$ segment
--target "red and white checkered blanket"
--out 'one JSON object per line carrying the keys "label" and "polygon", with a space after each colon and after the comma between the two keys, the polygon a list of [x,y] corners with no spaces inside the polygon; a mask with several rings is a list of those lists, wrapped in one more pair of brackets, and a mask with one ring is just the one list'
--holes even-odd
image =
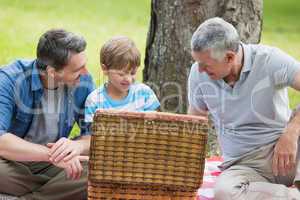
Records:
{"label": "red and white checkered blanket", "polygon": [[221,172],[217,166],[221,164],[223,160],[221,157],[212,157],[208,159],[206,159],[204,174],[202,187],[198,189],[197,193],[197,197],[196,200],[213,200],[214,198],[214,187],[216,179]]}
{"label": "red and white checkered blanket", "polygon": [[[221,172],[217,166],[221,164],[223,160],[221,157],[213,157],[206,159],[204,174],[202,187],[198,189],[197,194],[196,200],[214,200],[214,190],[213,190],[215,183],[216,179]],[[0,200],[4,199],[9,199],[11,198],[12,200],[16,198],[17,197],[6,196],[5,194],[3,197],[1,193],[0,195]]]}

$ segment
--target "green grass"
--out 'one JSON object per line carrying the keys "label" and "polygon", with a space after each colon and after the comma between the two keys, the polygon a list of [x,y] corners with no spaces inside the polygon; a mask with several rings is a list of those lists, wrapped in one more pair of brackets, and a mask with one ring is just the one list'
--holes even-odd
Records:
{"label": "green grass", "polygon": [[[80,0],[76,1],[70,0],[54,0],[48,1],[28,0],[24,1],[20,0],[0,0],[0,31],[0,47],[1,51],[0,58],[0,65],[6,64],[17,58],[35,58],[35,50],[38,39],[42,33],[51,28],[63,28],[80,34],[84,36],[88,43],[87,51],[88,57],[88,70],[92,73],[97,84],[103,81],[103,76],[100,76],[99,59],[99,50],[101,45],[109,38],[116,35],[126,35],[132,38],[136,43],[143,55],[145,46],[150,16],[150,0],[101,0],[97,1],[85,0]],[[141,80],[141,69],[139,79]]]}
{"label": "green grass", "polygon": [[[1,51],[0,56],[0,65],[6,64],[17,58],[34,58],[37,41],[41,34],[50,28],[63,28],[83,35],[87,41],[88,68],[98,85],[104,81],[104,77],[101,75],[99,65],[99,50],[101,45],[109,38],[116,35],[127,35],[135,41],[143,56],[145,50],[145,46],[150,17],[150,4],[151,0],[100,0],[96,1],[86,0],[53,0],[49,1],[43,0],[0,0],[0,47]],[[262,37],[262,43],[279,47],[299,60],[300,60],[300,24],[298,21],[300,18],[300,3],[296,0],[264,0],[264,19]],[[291,107],[295,107],[300,101],[299,92],[290,90]],[[138,79],[142,81],[142,69],[140,69]]]}
{"label": "green grass", "polygon": [[[38,39],[42,33],[51,28],[64,28],[73,32],[83,35],[87,41],[88,69],[92,75],[97,85],[103,82],[105,78],[100,71],[99,62],[99,51],[102,44],[111,37],[117,35],[126,35],[132,38],[143,55],[145,51],[145,47],[150,17],[150,0],[99,0],[95,1],[87,0],[53,0],[49,1],[43,0],[28,0],[24,1],[20,0],[0,0],[0,47],[1,51],[0,56],[0,65],[6,64],[17,58],[35,58],[35,51]],[[138,75],[138,80],[142,82],[142,74],[143,62]],[[78,132],[77,126],[74,126],[73,133]]]}
{"label": "green grass", "polygon": [[[300,8],[300,4],[298,0],[264,0],[264,12],[262,38],[261,42],[265,44],[276,46],[282,49],[300,61],[300,22],[299,24],[300,14],[299,10]],[[293,109],[300,102],[300,97],[299,93],[292,89],[289,90],[290,104]]]}

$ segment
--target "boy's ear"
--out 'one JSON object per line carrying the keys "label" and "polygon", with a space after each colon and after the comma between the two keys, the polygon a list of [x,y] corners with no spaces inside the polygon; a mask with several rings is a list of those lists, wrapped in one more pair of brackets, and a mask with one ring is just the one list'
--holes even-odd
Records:
{"label": "boy's ear", "polygon": [[104,74],[105,75],[109,74],[108,73],[108,68],[105,64],[101,63],[101,67]]}

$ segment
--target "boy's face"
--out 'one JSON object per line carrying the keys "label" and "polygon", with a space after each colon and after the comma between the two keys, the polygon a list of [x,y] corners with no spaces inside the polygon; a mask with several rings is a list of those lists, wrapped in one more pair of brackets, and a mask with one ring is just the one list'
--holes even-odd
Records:
{"label": "boy's face", "polygon": [[109,83],[112,86],[118,91],[122,93],[124,93],[128,92],[130,85],[135,82],[137,70],[137,66],[133,68],[125,71],[126,70],[121,70],[111,69],[104,72],[108,77]]}

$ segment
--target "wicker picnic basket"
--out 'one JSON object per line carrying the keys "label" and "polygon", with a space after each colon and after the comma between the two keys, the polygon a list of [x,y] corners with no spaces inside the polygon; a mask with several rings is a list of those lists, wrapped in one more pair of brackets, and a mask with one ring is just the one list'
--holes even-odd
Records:
{"label": "wicker picnic basket", "polygon": [[208,123],[206,119],[199,117],[183,115],[154,112],[149,113],[100,110],[96,113],[92,127],[93,133],[91,141],[91,146],[89,166],[88,199],[93,200],[99,199],[104,200],[120,200],[173,199],[193,199],[196,191],[202,183],[205,158],[205,152],[207,139]]}

